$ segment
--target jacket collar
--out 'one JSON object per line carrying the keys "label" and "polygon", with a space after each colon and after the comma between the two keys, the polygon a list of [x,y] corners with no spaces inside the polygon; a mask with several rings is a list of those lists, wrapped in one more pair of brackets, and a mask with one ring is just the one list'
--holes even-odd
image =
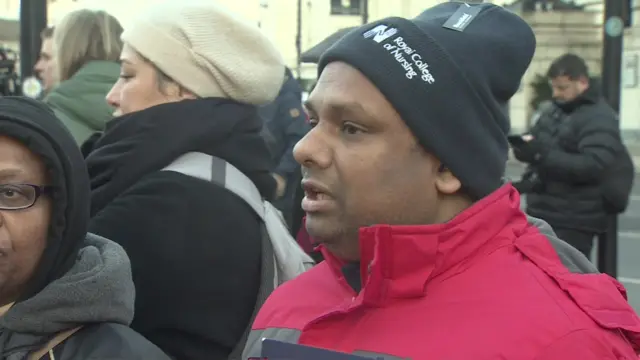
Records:
{"label": "jacket collar", "polygon": [[120,64],[116,62],[110,61],[106,61],[94,60],[87,63],[78,70],[74,76],[80,77],[91,76],[101,76],[109,79],[118,78],[120,71]]}
{"label": "jacket collar", "polygon": [[[376,306],[382,306],[389,298],[406,298],[423,296],[428,283],[442,279],[444,274],[451,274],[463,271],[476,259],[514,241],[514,234],[522,233],[527,226],[527,218],[520,209],[520,196],[511,184],[507,184],[464,211],[447,223],[431,225],[400,226],[378,225],[360,229],[361,260],[359,265],[362,290],[358,296],[363,302]],[[347,286],[349,277],[344,275],[343,270],[345,263],[322,248],[326,260],[336,276]]]}
{"label": "jacket collar", "polygon": [[572,113],[577,109],[582,106],[595,104],[602,100],[602,97],[599,89],[600,87],[598,84],[592,81],[589,87],[580,95],[575,99],[571,101],[565,102],[558,102],[554,101],[554,104],[561,110],[566,113]]}

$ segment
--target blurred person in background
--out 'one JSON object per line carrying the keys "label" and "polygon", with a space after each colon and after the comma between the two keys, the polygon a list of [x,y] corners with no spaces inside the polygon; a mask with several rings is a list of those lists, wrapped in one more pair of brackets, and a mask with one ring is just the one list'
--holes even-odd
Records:
{"label": "blurred person in background", "polygon": [[42,97],[46,96],[55,84],[54,74],[55,72],[55,64],[53,54],[53,39],[54,27],[46,27],[41,33],[41,48],[38,60],[34,67],[34,71],[42,85],[42,91],[40,96]]}
{"label": "blurred person in background", "polygon": [[16,93],[20,91],[18,83],[19,79],[18,70],[19,72],[19,59],[16,52],[10,49],[4,48],[0,46],[0,96],[7,96],[16,95]]}
{"label": "blurred person in background", "polygon": [[198,152],[217,157],[233,165],[253,182],[263,199],[273,199],[276,186],[271,171],[269,150],[261,134],[263,124],[257,108],[276,99],[284,80],[284,62],[278,50],[254,25],[245,23],[214,4],[167,2],[139,15],[123,33],[120,78],[108,95],[106,100],[114,107],[117,118],[108,123],[104,134],[94,142],[86,159],[92,186],[91,232],[109,238],[123,246],[131,259],[137,298],[132,327],[176,359],[203,360],[226,360],[242,341],[256,305],[261,276],[261,220],[244,200],[221,186],[177,172],[162,170],[184,154]]}
{"label": "blurred person in background", "polygon": [[260,109],[260,114],[264,121],[263,134],[270,149],[274,166],[273,175],[277,183],[277,190],[274,204],[282,213],[290,229],[296,224],[292,224],[294,207],[299,207],[299,203],[294,205],[294,195],[297,188],[301,188],[300,183],[301,177],[300,166],[293,157],[293,147],[310,130],[305,112],[302,105],[302,89],[288,67],[285,72],[285,81],[276,100]]}
{"label": "blurred person in background", "polygon": [[[626,206],[616,203],[626,203],[633,181],[634,168],[621,138],[617,114],[607,103],[600,93],[600,87],[590,79],[588,68],[584,60],[575,54],[565,54],[554,61],[548,69],[547,76],[553,91],[553,102],[540,111],[537,121],[530,131],[521,137],[524,141],[512,144],[515,157],[529,166],[515,187],[522,193],[527,194],[527,213],[547,221],[561,238],[590,258],[593,246],[593,238],[606,230],[608,213],[613,209]],[[616,164],[626,164],[629,171],[618,174]],[[613,200],[622,197],[622,201]]]}
{"label": "blurred person in background", "polygon": [[53,36],[53,49],[55,69],[54,77],[57,83],[44,99],[70,131],[79,145],[95,132],[104,130],[105,124],[113,118],[113,111],[104,98],[119,77],[119,69],[118,59],[122,50],[122,42],[120,38],[123,29],[117,19],[104,11],[82,9],[67,14],[55,28]]}
{"label": "blurred person in background", "polygon": [[0,300],[0,359],[85,360],[89,359],[154,360],[169,360],[161,350],[129,327],[133,317],[135,292],[129,259],[123,248],[112,241],[87,233],[89,218],[90,188],[84,160],[72,137],[47,106],[39,101],[23,97],[0,97]]}

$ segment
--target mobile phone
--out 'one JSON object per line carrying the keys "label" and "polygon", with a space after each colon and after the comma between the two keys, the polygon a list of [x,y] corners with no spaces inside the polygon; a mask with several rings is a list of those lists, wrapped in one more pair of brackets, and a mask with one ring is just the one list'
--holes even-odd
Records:
{"label": "mobile phone", "polygon": [[507,138],[510,144],[515,147],[519,147],[527,143],[522,136],[523,135],[509,135]]}

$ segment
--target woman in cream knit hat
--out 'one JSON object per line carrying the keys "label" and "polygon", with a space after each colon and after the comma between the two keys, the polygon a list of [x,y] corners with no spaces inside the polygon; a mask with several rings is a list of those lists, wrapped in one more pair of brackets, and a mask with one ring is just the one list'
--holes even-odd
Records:
{"label": "woman in cream knit hat", "polygon": [[259,30],[212,4],[169,1],[140,16],[124,31],[120,78],[107,97],[117,116],[92,146],[87,161],[92,183],[92,219],[90,231],[119,243],[126,249],[131,259],[137,295],[134,321],[131,326],[176,359],[227,359],[249,325],[260,282],[260,220],[245,202],[224,188],[178,173],[161,170],[186,152],[202,152],[226,160],[252,180],[264,198],[271,199],[275,189],[268,150],[260,134],[262,124],[256,111],[258,105],[269,103],[276,97],[283,81],[284,65],[280,53]]}

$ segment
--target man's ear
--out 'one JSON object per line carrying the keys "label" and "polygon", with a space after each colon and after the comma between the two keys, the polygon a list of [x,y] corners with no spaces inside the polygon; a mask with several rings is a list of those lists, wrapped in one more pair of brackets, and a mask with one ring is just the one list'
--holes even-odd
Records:
{"label": "man's ear", "polygon": [[444,164],[441,164],[438,169],[436,175],[436,179],[435,183],[436,187],[439,192],[444,194],[451,195],[457,193],[462,187],[460,180],[456,177],[453,174]]}

